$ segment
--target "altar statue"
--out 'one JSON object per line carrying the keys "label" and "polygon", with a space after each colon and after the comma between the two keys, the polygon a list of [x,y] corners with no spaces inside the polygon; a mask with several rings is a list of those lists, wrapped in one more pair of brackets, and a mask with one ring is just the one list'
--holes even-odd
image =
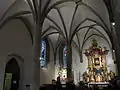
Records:
{"label": "altar statue", "polygon": [[115,73],[112,71],[111,71],[107,74],[109,74],[109,79],[114,79],[115,77]]}
{"label": "altar statue", "polygon": [[[86,82],[107,82],[109,79],[109,75],[111,80],[112,77],[113,78],[114,75],[112,71],[109,73],[108,74],[107,66],[106,57],[109,51],[109,49],[108,51],[106,47],[101,48],[103,47],[99,46],[97,40],[93,39],[92,41],[92,45],[87,49],[86,49],[84,53],[88,60],[88,71],[83,74],[85,75],[83,75]],[[85,76],[86,74],[86,78]]]}
{"label": "altar statue", "polygon": [[83,78],[84,82],[89,82],[89,75],[86,70],[83,75]]}
{"label": "altar statue", "polygon": [[101,74],[99,73],[95,75],[95,78],[96,82],[100,82],[103,81],[103,78]]}

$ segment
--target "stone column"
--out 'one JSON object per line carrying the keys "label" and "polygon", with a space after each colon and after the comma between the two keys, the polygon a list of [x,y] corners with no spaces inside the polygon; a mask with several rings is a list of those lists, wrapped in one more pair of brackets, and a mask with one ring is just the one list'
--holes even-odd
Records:
{"label": "stone column", "polygon": [[30,90],[28,89],[33,90],[39,90],[40,84],[40,64],[39,60],[40,54],[40,47],[41,43],[39,42],[41,42],[40,37],[41,39],[41,33],[40,28],[37,28],[40,26],[34,26],[33,31],[34,31],[33,36],[33,43],[31,52],[31,56],[29,57],[32,57],[28,59],[31,59],[27,61],[28,63],[27,62],[28,67],[27,65],[27,70],[25,70],[24,84],[23,89],[24,90]]}
{"label": "stone column", "polygon": [[117,65],[118,72],[117,72],[119,76],[120,74],[120,60],[119,62],[120,58],[120,48],[118,44],[116,43],[119,41],[115,40],[114,45],[115,43],[115,49],[114,47],[115,51],[115,55],[116,61],[115,62]]}
{"label": "stone column", "polygon": [[112,47],[113,51],[112,51],[114,62],[114,64],[118,65],[117,66],[116,68],[117,70],[116,69],[118,76],[119,74],[120,69],[119,64],[120,63],[119,60],[120,57],[119,52],[120,48],[118,43],[117,36],[115,29],[114,25],[113,27],[112,25],[112,39],[113,43],[112,41]]}
{"label": "stone column", "polygon": [[[120,24],[120,12],[116,11],[115,14],[115,28],[114,33],[111,34],[115,34],[113,36],[113,43],[115,48],[115,52],[116,60],[118,71],[119,77],[120,75],[120,39],[119,41],[120,35],[120,26],[119,28]],[[119,3],[119,5],[120,5],[120,4]],[[120,8],[119,7],[119,9],[120,9]]]}
{"label": "stone column", "polygon": [[70,43],[69,42],[67,46],[68,50],[67,48],[68,52],[67,57],[67,77],[68,79],[73,78],[72,71],[72,48]]}
{"label": "stone column", "polygon": [[[34,32],[34,38],[33,51],[33,59],[32,57],[34,68],[34,74],[33,79],[35,83],[34,84],[36,85],[33,86],[33,90],[39,90],[40,84],[40,60],[39,59],[40,55],[41,41],[41,32],[39,28],[41,27],[37,26],[35,31]],[[39,24],[38,23],[38,25],[39,25]]]}
{"label": "stone column", "polygon": [[33,78],[35,83],[34,84],[32,87],[33,90],[41,90],[39,89],[40,87],[40,68],[41,70],[40,65],[40,59],[41,45],[41,38],[42,30],[42,26],[44,19],[45,18],[42,18],[41,8],[42,2],[42,0],[40,0],[38,3],[37,0],[36,1],[36,6],[39,6],[35,9],[37,10],[36,14],[37,14],[36,18],[36,22],[35,23],[36,27],[34,31],[34,36],[33,51],[33,58],[32,58],[34,65],[34,74]]}
{"label": "stone column", "polygon": [[33,47],[32,54],[33,66],[34,70],[33,68],[34,72],[33,77],[33,84],[35,85],[32,85],[32,89],[35,90],[39,90],[40,84],[40,58],[41,44],[41,40],[42,26],[41,19],[40,21],[41,15],[39,11],[38,14],[37,20],[35,26],[34,33],[33,37],[34,35],[33,40]]}

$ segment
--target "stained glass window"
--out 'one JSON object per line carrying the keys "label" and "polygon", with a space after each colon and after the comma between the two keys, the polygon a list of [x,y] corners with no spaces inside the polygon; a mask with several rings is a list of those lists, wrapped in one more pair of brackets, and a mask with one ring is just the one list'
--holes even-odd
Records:
{"label": "stained glass window", "polygon": [[40,63],[41,67],[46,67],[47,61],[46,62],[47,54],[46,56],[47,52],[47,46],[46,48],[47,44],[46,46],[46,41],[44,40],[43,39],[41,44],[42,44],[41,48],[42,46],[41,50],[41,54]]}
{"label": "stained glass window", "polygon": [[63,50],[63,68],[67,68],[67,45],[65,43]]}

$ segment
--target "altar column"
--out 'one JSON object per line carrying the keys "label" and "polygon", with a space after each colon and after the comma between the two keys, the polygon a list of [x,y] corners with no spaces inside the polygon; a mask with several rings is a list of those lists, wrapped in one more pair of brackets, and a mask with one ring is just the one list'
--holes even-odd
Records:
{"label": "altar column", "polygon": [[67,78],[69,79],[73,79],[72,70],[72,48],[70,43],[68,43],[67,46],[68,49],[66,50],[68,50],[67,55]]}

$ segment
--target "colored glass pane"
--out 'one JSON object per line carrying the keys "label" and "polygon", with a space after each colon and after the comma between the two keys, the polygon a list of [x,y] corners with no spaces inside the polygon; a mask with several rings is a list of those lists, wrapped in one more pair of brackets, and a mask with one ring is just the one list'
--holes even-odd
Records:
{"label": "colored glass pane", "polygon": [[41,58],[40,63],[41,67],[45,67],[46,65],[46,44],[45,40],[42,40],[42,44],[41,53]]}

